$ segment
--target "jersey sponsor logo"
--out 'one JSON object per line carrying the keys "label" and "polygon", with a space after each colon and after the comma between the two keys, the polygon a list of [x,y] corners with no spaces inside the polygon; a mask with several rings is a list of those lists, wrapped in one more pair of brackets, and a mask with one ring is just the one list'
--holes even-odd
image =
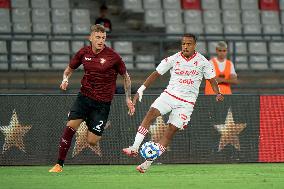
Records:
{"label": "jersey sponsor logo", "polygon": [[191,79],[179,79],[179,83],[184,84],[193,85],[194,83],[195,82]]}
{"label": "jersey sponsor logo", "polygon": [[199,72],[196,70],[182,70],[178,68],[176,70],[175,68],[175,73],[178,75],[185,75],[190,76],[199,75]]}
{"label": "jersey sponsor logo", "polygon": [[85,58],[86,61],[91,61],[93,59],[86,57]]}
{"label": "jersey sponsor logo", "polygon": [[102,58],[100,58],[100,63],[103,64],[106,62],[106,59]]}

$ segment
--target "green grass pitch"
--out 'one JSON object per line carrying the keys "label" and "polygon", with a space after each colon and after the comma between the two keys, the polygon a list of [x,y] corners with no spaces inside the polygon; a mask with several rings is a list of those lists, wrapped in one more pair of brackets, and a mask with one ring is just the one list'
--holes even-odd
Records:
{"label": "green grass pitch", "polygon": [[65,165],[63,173],[48,173],[49,166],[0,166],[0,189],[70,189],[74,188],[79,189],[126,189],[124,188],[139,189],[158,188],[165,189],[245,189],[279,189],[284,189],[284,163],[278,163],[266,164],[262,163],[254,164],[182,164],[160,165],[152,165],[151,169],[145,174],[138,173],[135,169],[136,165]]}

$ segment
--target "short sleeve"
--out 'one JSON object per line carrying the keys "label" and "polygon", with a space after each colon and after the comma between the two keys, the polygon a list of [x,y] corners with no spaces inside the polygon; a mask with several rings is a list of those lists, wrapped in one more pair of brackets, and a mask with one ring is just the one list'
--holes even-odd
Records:
{"label": "short sleeve", "polygon": [[215,77],[216,75],[214,67],[212,63],[207,60],[203,60],[204,62],[203,74],[205,79],[211,79]]}
{"label": "short sleeve", "polygon": [[69,64],[69,67],[73,69],[77,69],[82,63],[82,58],[84,54],[84,49],[85,49],[84,47],[80,49],[74,56],[71,60]]}
{"label": "short sleeve", "polygon": [[169,57],[168,57],[162,60],[160,64],[157,66],[156,71],[161,75],[165,74],[165,73],[173,67],[174,63],[175,56],[174,55]]}
{"label": "short sleeve", "polygon": [[116,66],[117,65],[117,66],[116,69],[117,67],[117,71],[120,75],[124,75],[126,72],[126,67],[124,62],[120,56],[119,55],[117,59],[118,59]]}

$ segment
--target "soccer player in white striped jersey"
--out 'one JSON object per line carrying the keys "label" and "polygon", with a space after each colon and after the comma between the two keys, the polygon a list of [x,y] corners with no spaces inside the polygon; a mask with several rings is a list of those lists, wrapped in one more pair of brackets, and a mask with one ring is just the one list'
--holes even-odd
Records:
{"label": "soccer player in white striped jersey", "polygon": [[[170,113],[168,122],[169,126],[157,144],[160,149],[160,155],[164,152],[178,130],[183,130],[190,120],[191,115],[193,111],[194,105],[199,93],[199,88],[203,77],[211,83],[213,89],[216,94],[216,101],[223,101],[224,97],[219,91],[218,84],[215,78],[215,70],[211,63],[201,54],[195,51],[196,43],[196,36],[192,34],[183,35],[181,43],[182,51],[175,54],[162,60],[156,69],[146,80],[138,90],[133,100],[134,105],[137,100],[141,101],[144,90],[150,86],[156,79],[170,70],[171,76],[168,86],[160,96],[154,101],[138,129],[133,145],[123,149],[123,153],[129,156],[134,157],[138,155],[138,150],[145,136],[148,132],[149,128],[152,123],[158,116]],[[153,161],[151,160],[147,160],[136,168],[140,173],[144,173],[149,168]]]}

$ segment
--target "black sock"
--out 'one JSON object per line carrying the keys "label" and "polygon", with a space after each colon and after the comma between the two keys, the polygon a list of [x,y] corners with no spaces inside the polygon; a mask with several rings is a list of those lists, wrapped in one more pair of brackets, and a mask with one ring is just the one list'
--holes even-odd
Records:
{"label": "black sock", "polygon": [[62,160],[58,159],[57,161],[57,165],[58,164],[63,167],[64,165],[64,160]]}

